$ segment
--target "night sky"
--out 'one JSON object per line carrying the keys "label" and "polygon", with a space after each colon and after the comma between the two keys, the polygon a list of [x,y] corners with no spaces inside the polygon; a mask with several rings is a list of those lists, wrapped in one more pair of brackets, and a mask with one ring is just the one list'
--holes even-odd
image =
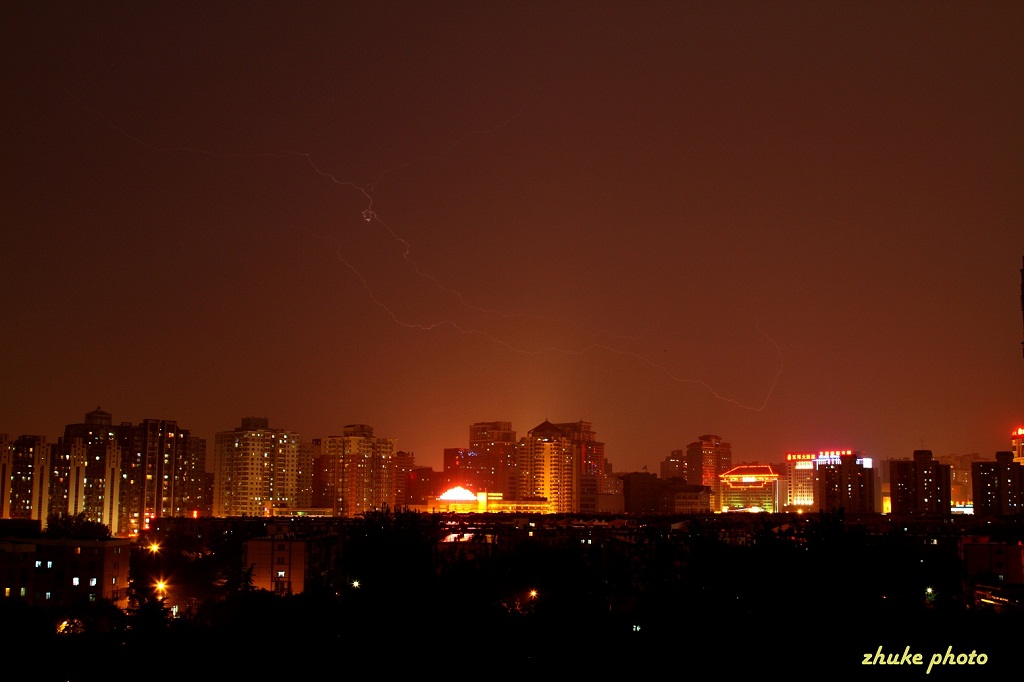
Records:
{"label": "night sky", "polygon": [[1021,282],[1024,236],[1024,2],[394,2],[8,2],[1,4],[3,228],[0,238],[0,433],[57,436],[100,405],[116,422],[167,418],[208,439],[256,415],[309,441],[363,422],[426,465],[441,469],[443,448],[465,447],[473,421],[510,421],[520,436],[544,421],[590,421],[617,472],[656,467],[672,451],[710,433],[732,444],[734,461],[779,462],[786,451],[849,448],[880,459],[910,456],[915,449],[993,456],[1024,421]]}

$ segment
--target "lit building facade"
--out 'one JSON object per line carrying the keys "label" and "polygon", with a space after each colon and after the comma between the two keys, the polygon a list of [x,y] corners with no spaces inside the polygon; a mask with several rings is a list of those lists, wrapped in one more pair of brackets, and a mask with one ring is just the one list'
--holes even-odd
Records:
{"label": "lit building facade", "polygon": [[58,440],[57,455],[54,459],[54,473],[50,481],[59,485],[50,500],[50,513],[84,514],[86,520],[107,525],[115,536],[122,533],[122,512],[124,508],[121,504],[122,457],[129,443],[122,428],[113,426],[111,413],[98,408],[86,414],[84,423],[66,425],[63,437]]}
{"label": "lit building facade", "polygon": [[723,508],[722,495],[722,482],[721,475],[732,468],[732,457],[731,444],[723,441],[718,435],[701,435],[696,442],[688,444],[686,452],[686,481],[692,485],[703,485],[711,488],[711,504],[713,510],[719,511]]}
{"label": "lit building facade", "polygon": [[779,474],[769,465],[744,464],[732,468],[720,475],[721,511],[759,511],[774,513],[779,511]]}
{"label": "lit building facade", "polygon": [[876,513],[876,485],[872,459],[852,450],[821,451],[815,462],[815,509],[822,512],[827,511],[832,512],[841,510],[853,514]]}
{"label": "lit building facade", "polygon": [[492,489],[489,485],[493,483],[493,471],[490,466],[484,463],[479,452],[470,448],[444,448],[442,463],[447,485],[453,487],[459,486],[474,491],[487,491]]}
{"label": "lit building facade", "polygon": [[475,489],[501,493],[505,497],[515,496],[515,460],[517,448],[517,435],[509,421],[475,422],[469,426],[468,441],[468,450],[476,455],[469,471],[474,471],[471,482]]}
{"label": "lit building facade", "polygon": [[414,452],[398,451],[395,455],[395,509],[403,509],[409,506],[412,502],[410,491],[410,485],[412,473],[416,468]]}
{"label": "lit building facade", "polygon": [[49,505],[50,478],[52,471],[51,458],[52,446],[44,436],[24,435],[9,441],[6,435],[0,434],[0,518],[40,520],[45,526]]}
{"label": "lit building facade", "polygon": [[559,423],[555,424],[570,441],[573,449],[572,457],[574,464],[578,469],[578,478],[574,493],[573,511],[584,513],[595,513],[599,511],[600,497],[604,491],[607,465],[604,443],[598,440],[590,422],[580,421],[568,423]]}
{"label": "lit building facade", "polygon": [[971,506],[973,497],[972,474],[972,462],[985,460],[977,453],[969,453],[967,454],[953,454],[936,456],[936,460],[941,463],[950,465],[950,494],[953,507],[965,508]]}
{"label": "lit building facade", "polygon": [[951,466],[936,461],[931,450],[914,450],[913,460],[890,460],[889,467],[891,510],[892,514],[943,515],[951,514],[951,498],[950,494]]}
{"label": "lit building facade", "polygon": [[1024,464],[1024,426],[1019,426],[1011,432],[1011,450],[1013,454],[1014,461],[1019,463]]}
{"label": "lit building facade", "polygon": [[54,608],[68,608],[77,605],[107,600],[122,610],[128,608],[129,560],[132,539],[124,538],[93,540],[39,537],[35,538],[5,538],[0,545],[0,554],[5,560],[0,562],[0,598],[17,597],[31,606]]}
{"label": "lit building facade", "polygon": [[286,508],[294,506],[298,482],[297,478],[299,438],[297,434],[290,431],[270,428],[267,418],[248,417],[242,419],[241,426],[229,431],[218,432],[215,436],[215,450],[214,515],[221,517],[244,516],[273,517],[275,508]]}
{"label": "lit building facade", "polygon": [[335,558],[334,543],[330,537],[319,535],[298,535],[288,532],[273,532],[264,537],[253,538],[246,541],[244,547],[244,565],[252,567],[252,588],[259,590],[265,590],[281,596],[302,594],[314,575],[320,575],[332,569]]}
{"label": "lit building facade", "polygon": [[372,426],[364,424],[351,424],[343,427],[342,436],[332,436],[320,439],[320,463],[317,468],[324,470],[334,496],[330,501],[333,515],[352,519],[366,512],[395,508],[397,496],[396,474],[397,464],[395,448],[396,440],[392,438],[375,437]]}
{"label": "lit building facade", "polygon": [[152,519],[170,516],[183,516],[202,511],[210,512],[209,488],[210,478],[206,473],[206,440],[192,437],[189,431],[179,428],[174,420],[146,419],[138,424],[122,423],[116,430],[116,436],[122,448],[120,505],[121,527],[127,534],[134,535],[149,528]]}
{"label": "lit building facade", "polygon": [[56,443],[40,450],[46,472],[33,477],[33,498],[38,500],[41,520],[45,521],[49,514],[84,514],[87,520],[107,525],[114,536],[133,536],[146,529],[152,519],[169,516],[209,514],[212,508],[212,475],[206,472],[206,440],[194,437],[171,420],[147,419],[137,425],[127,421],[115,425],[109,412],[98,408],[86,414],[83,423],[66,424],[63,435]]}
{"label": "lit building facade", "polygon": [[580,469],[574,457],[575,449],[571,438],[553,423],[546,421],[528,432],[527,437],[520,439],[516,449],[517,500],[547,499],[548,513],[570,513],[578,511],[577,503]]}
{"label": "lit building facade", "polygon": [[996,453],[995,461],[977,461],[972,464],[973,504],[973,514],[977,516],[990,517],[1021,514],[1024,510],[1024,464],[1016,461],[1012,451],[1001,451]]}
{"label": "lit building facade", "polygon": [[816,464],[817,454],[809,452],[787,452],[782,466],[781,477],[780,502],[784,510],[792,511],[811,510],[814,504],[815,497]]}
{"label": "lit building facade", "polygon": [[422,502],[408,507],[412,510],[427,513],[454,513],[467,514],[490,513],[511,513],[544,514],[549,513],[549,505],[546,499],[538,498],[518,500],[505,498],[501,493],[480,491],[474,492],[460,486],[454,486],[437,495],[430,495]]}

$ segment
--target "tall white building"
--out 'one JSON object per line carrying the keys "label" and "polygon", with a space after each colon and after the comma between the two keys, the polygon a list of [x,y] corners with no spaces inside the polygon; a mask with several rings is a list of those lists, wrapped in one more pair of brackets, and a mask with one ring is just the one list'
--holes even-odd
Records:
{"label": "tall white building", "polygon": [[812,510],[815,502],[816,470],[816,464],[817,454],[810,452],[787,452],[782,467],[782,487],[780,504],[784,511]]}
{"label": "tall white building", "polygon": [[275,509],[285,509],[297,506],[296,499],[304,484],[300,456],[300,440],[298,434],[290,431],[270,428],[267,418],[246,417],[240,426],[231,431],[217,432],[215,439],[214,466],[215,474],[213,515],[220,517],[243,516],[272,516]]}

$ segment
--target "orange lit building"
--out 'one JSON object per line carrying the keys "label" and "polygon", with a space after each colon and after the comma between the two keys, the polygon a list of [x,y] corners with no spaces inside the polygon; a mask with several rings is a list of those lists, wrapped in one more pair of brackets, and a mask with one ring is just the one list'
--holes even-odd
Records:
{"label": "orange lit building", "polygon": [[1024,464],[1024,426],[1018,426],[1011,434],[1011,444],[1014,457],[1014,461],[1019,463]]}
{"label": "orange lit building", "polygon": [[495,513],[508,512],[542,514],[553,513],[552,506],[546,498],[537,498],[522,500],[506,500],[501,493],[473,492],[459,486],[447,490],[440,495],[428,497],[426,504],[413,504],[408,507],[412,511],[431,513],[464,513],[473,514],[490,512]]}
{"label": "orange lit building", "polygon": [[761,511],[772,513],[779,511],[779,474],[769,465],[739,465],[720,475],[721,503],[721,511]]}
{"label": "orange lit building", "polygon": [[712,510],[720,510],[725,506],[721,498],[722,492],[722,483],[721,475],[732,467],[732,459],[731,444],[723,441],[718,435],[709,434],[700,436],[697,441],[688,444],[685,457],[686,482],[693,485],[702,485],[710,487],[712,492],[711,504]]}
{"label": "orange lit building", "polygon": [[513,497],[515,490],[514,486],[515,458],[517,439],[511,423],[505,421],[475,422],[469,426],[469,450],[477,455],[476,471],[479,480],[466,482],[474,484],[474,489],[501,493],[506,497]]}
{"label": "orange lit building", "polygon": [[576,451],[571,434],[567,434],[561,427],[546,420],[528,432],[528,436],[520,440],[516,454],[517,486],[517,499],[526,500],[547,499],[551,513],[574,513],[579,511],[580,468],[575,456]]}

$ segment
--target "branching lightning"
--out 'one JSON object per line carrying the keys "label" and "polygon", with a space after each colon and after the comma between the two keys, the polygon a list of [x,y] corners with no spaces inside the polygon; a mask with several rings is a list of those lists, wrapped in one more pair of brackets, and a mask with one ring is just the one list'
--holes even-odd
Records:
{"label": "branching lightning", "polygon": [[[180,146],[169,147],[155,146],[132,134],[95,109],[84,107],[120,134],[147,149],[158,152],[175,152],[223,158],[266,159],[282,159],[296,157],[303,160],[315,174],[335,185],[353,190],[364,198],[366,204],[359,216],[366,222],[380,226],[392,240],[401,246],[403,260],[416,276],[430,283],[431,287],[455,299],[460,307],[490,316],[508,319],[528,317],[471,304],[461,292],[440,283],[437,278],[422,270],[412,255],[412,245],[381,217],[374,205],[374,189],[387,176],[407,167],[444,157],[472,136],[490,134],[508,126],[520,113],[488,130],[470,132],[449,145],[446,150],[436,155],[417,158],[384,170],[371,182],[363,184],[341,179],[319,167],[310,152],[294,152],[230,153]],[[478,328],[465,326],[449,318],[426,323],[408,321],[401,316],[379,296],[364,274],[344,255],[341,243],[335,236],[318,236],[336,243],[335,256],[357,279],[371,302],[382,310],[395,325],[426,332],[447,328],[463,335],[480,337],[513,353],[530,356],[549,354],[580,356],[601,352],[637,361],[656,371],[674,383],[700,385],[716,399],[750,411],[761,411],[766,408],[783,372],[782,352],[777,343],[758,326],[757,331],[773,346],[778,359],[778,366],[763,400],[758,405],[749,405],[721,393],[705,380],[680,376],[671,368],[639,353],[602,343],[592,342],[572,348],[556,345],[546,345],[533,348],[522,347]],[[621,339],[639,337],[616,336]]]}

